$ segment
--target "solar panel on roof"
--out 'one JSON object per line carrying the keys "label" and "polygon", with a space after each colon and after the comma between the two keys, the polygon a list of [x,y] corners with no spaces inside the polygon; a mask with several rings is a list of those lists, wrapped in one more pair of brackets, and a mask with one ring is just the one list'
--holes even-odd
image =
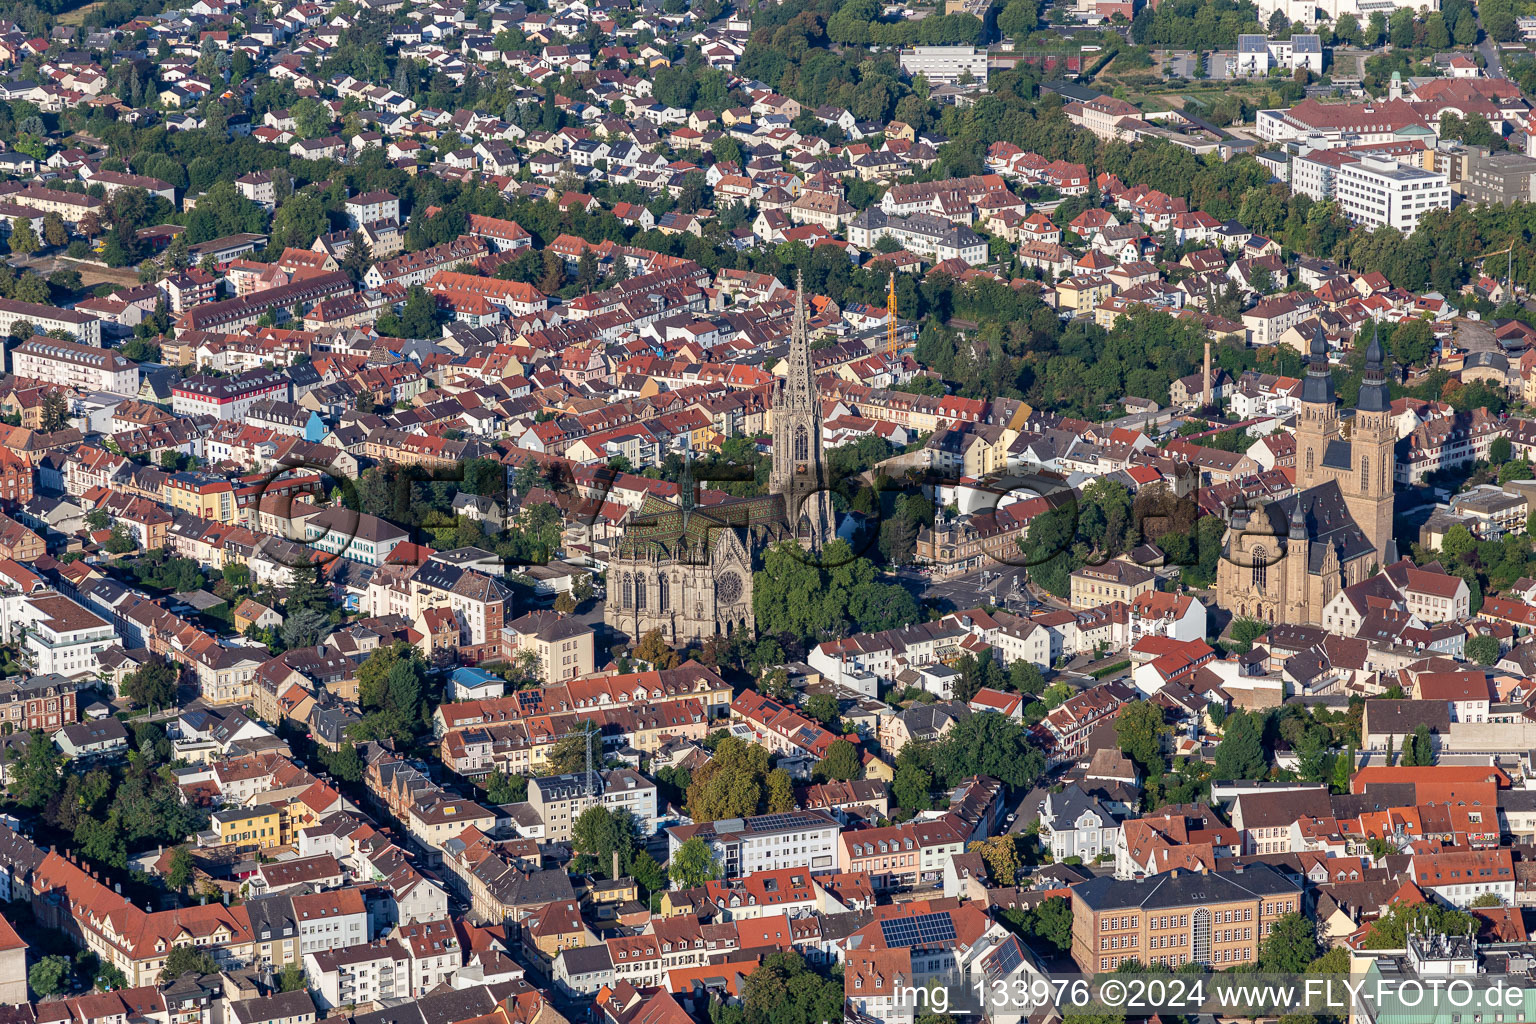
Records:
{"label": "solar panel on roof", "polygon": [[932,947],[956,941],[957,937],[952,919],[948,913],[936,913],[880,921],[882,935],[888,947],[898,948],[915,946]]}
{"label": "solar panel on roof", "polygon": [[1016,936],[1011,936],[996,951],[987,970],[988,974],[993,977],[1006,977],[1011,975],[1022,966],[1023,958],[1023,953]]}
{"label": "solar panel on roof", "polygon": [[805,823],[805,818],[799,814],[784,813],[755,816],[750,819],[753,829],[760,831],[796,827]]}

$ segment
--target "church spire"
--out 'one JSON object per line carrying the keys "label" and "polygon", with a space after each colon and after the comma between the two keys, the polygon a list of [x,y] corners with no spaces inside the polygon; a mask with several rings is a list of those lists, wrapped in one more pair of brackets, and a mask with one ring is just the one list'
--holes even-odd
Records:
{"label": "church spire", "polygon": [[1307,528],[1306,517],[1301,497],[1297,494],[1289,519],[1289,540],[1307,540]]}
{"label": "church spire", "polygon": [[773,455],[769,491],[784,498],[786,524],[805,547],[818,550],[835,534],[835,521],[829,498],[830,483],[825,464],[821,434],[821,405],[812,370],[803,276],[797,273],[794,315],[784,377],[775,384],[772,403]]}
{"label": "church spire", "polygon": [[1364,376],[1357,402],[1357,410],[1367,412],[1386,412],[1390,405],[1390,393],[1385,379],[1384,364],[1385,358],[1383,348],[1379,340],[1379,325],[1374,329],[1372,339],[1366,351]]}
{"label": "church spire", "polygon": [[1331,405],[1336,401],[1327,350],[1327,344],[1320,324],[1314,330],[1303,389],[1302,402],[1310,404],[1326,404]]}
{"label": "church spire", "polygon": [[695,506],[695,483],[692,469],[693,453],[691,448],[685,448],[678,481],[679,492],[678,497],[678,505],[682,512],[683,524],[685,531],[692,512]]}
{"label": "church spire", "polygon": [[815,407],[815,391],[811,368],[810,350],[803,280],[803,273],[797,272],[794,311],[786,377],[785,397],[792,407],[802,409]]}

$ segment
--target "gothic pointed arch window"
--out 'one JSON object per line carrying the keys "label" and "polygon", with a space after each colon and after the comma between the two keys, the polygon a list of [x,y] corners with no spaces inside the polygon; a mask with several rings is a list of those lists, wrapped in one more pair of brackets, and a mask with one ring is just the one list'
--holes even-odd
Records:
{"label": "gothic pointed arch window", "polygon": [[1260,546],[1253,549],[1252,556],[1251,580],[1253,587],[1262,590],[1267,587],[1267,583],[1269,563],[1269,556],[1265,547]]}
{"label": "gothic pointed arch window", "polygon": [[1309,447],[1306,452],[1305,461],[1305,466],[1306,472],[1310,475],[1314,470],[1314,453],[1313,449]]}
{"label": "gothic pointed arch window", "polygon": [[668,578],[664,574],[658,578],[658,609],[662,611],[669,611],[670,603],[670,583]]}
{"label": "gothic pointed arch window", "polygon": [[622,584],[622,606],[627,608],[634,606],[634,578],[632,574],[624,574]]}
{"label": "gothic pointed arch window", "polygon": [[1371,487],[1370,462],[1369,456],[1362,456],[1361,469],[1361,479],[1362,485],[1367,491]]}
{"label": "gothic pointed arch window", "polygon": [[641,574],[636,576],[635,599],[635,606],[637,610],[644,610],[647,606],[647,584],[644,576]]}
{"label": "gothic pointed arch window", "polygon": [[799,461],[806,461],[809,457],[809,435],[806,427],[802,425],[796,428],[794,439],[794,460]]}

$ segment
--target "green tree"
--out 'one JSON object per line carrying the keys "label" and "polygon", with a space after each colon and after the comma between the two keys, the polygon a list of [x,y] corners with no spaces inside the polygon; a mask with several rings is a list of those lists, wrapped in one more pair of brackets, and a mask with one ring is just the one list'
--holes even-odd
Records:
{"label": "green tree", "polygon": [[528,781],[525,777],[496,770],[490,778],[487,787],[487,798],[492,804],[499,805],[521,802],[527,799]]}
{"label": "green tree", "polygon": [[828,746],[826,756],[814,767],[813,774],[819,780],[835,780],[844,781],[861,779],[865,773],[859,746],[846,739],[837,739]]}
{"label": "green tree", "polygon": [[355,783],[361,781],[364,775],[365,767],[354,743],[342,743],[334,753],[322,749],[321,757],[327,769],[333,777],[342,782]]}
{"label": "green tree", "polygon": [[933,749],[933,767],[946,785],[955,785],[965,778],[977,774],[989,775],[1014,788],[1028,788],[1044,773],[1045,758],[1029,741],[1025,727],[1003,715],[978,714],[959,721]]}
{"label": "green tree", "polygon": [[819,564],[811,562],[794,542],[779,543],[765,552],[763,569],[754,576],[753,605],[759,632],[767,634],[789,634],[807,638],[846,634],[848,630],[874,631],[908,624],[921,618],[915,601],[902,586],[877,583],[875,567],[868,559],[856,557],[845,541],[838,539],[826,545]]}
{"label": "green tree", "polygon": [[1245,652],[1251,649],[1253,642],[1267,633],[1270,627],[1265,623],[1259,620],[1247,618],[1237,618],[1231,622],[1228,633],[1231,648],[1238,651]]}
{"label": "green tree", "polygon": [[201,975],[210,975],[218,973],[217,965],[210,953],[206,950],[186,945],[173,946],[167,955],[162,969],[161,978],[162,983],[170,981],[189,973]]}
{"label": "green tree", "polygon": [[278,988],[280,992],[288,992],[299,991],[307,987],[307,979],[303,968],[297,963],[288,963],[277,975]]}
{"label": "green tree", "polygon": [[1069,900],[1063,897],[1053,897],[1044,901],[1033,912],[1032,933],[1053,948],[1058,955],[1063,955],[1070,951],[1071,945],[1072,921],[1071,906]]}
{"label": "green tree", "polygon": [[43,220],[43,236],[48,245],[54,247],[63,247],[69,243],[70,236],[68,228],[62,218],[56,213],[48,213]]}
{"label": "green tree", "polygon": [[18,217],[12,220],[12,227],[10,235],[10,247],[14,252],[26,255],[34,254],[42,247],[42,243],[33,227],[30,219],[25,217]]}
{"label": "green tree", "polygon": [[1421,766],[1430,766],[1434,764],[1435,756],[1432,738],[1427,725],[1421,724],[1416,727],[1412,739],[1415,755],[1415,763]]}
{"label": "green tree", "polygon": [[716,820],[732,817],[741,817],[759,813],[766,796],[767,777],[770,773],[767,749],[728,736],[719,742],[711,759],[694,772],[685,797],[689,816],[696,821]]}
{"label": "green tree", "polygon": [[28,973],[28,983],[35,995],[40,999],[67,991],[67,983],[71,968],[69,960],[65,956],[52,955],[44,957],[32,966]]}
{"label": "green tree", "polygon": [[892,794],[895,798],[899,807],[908,812],[912,813],[932,809],[931,795],[933,781],[930,773],[915,765],[906,765],[897,768],[892,783]]}
{"label": "green tree", "polygon": [[632,858],[628,868],[630,875],[639,886],[648,893],[657,893],[667,888],[667,873],[646,850],[640,849]]}
{"label": "green tree", "polygon": [[1214,765],[1215,777],[1222,780],[1260,780],[1268,774],[1268,762],[1261,739],[1261,717],[1248,712],[1234,711],[1225,719],[1222,740],[1217,749]]}
{"label": "green tree", "polygon": [[767,955],[746,980],[742,993],[742,1024],[777,1024],[781,1022],[830,1021],[841,1017],[843,1006],[842,981],[829,979],[811,970],[796,952],[776,952]]}
{"label": "green tree", "polygon": [[637,829],[633,816],[625,810],[614,812],[601,804],[587,808],[572,825],[573,850],[595,858],[597,871],[607,877],[617,877],[613,871],[613,853],[619,853],[620,873],[633,855],[638,843]]}
{"label": "green tree", "polygon": [[1122,709],[1115,721],[1120,748],[1148,776],[1161,775],[1164,769],[1163,739],[1173,731],[1165,724],[1162,706],[1151,702],[1133,702]]}
{"label": "green tree", "polygon": [[696,836],[680,844],[669,865],[669,876],[673,882],[684,888],[695,887],[720,877],[720,868],[711,850],[704,840]]}
{"label": "green tree", "polygon": [[1468,639],[1465,644],[1465,653],[1468,658],[1483,666],[1490,666],[1496,664],[1501,658],[1501,646],[1497,638],[1486,635],[1478,635]]}
{"label": "green tree", "polygon": [[1282,916],[1273,923],[1270,934],[1263,942],[1260,953],[1259,967],[1266,973],[1287,974],[1301,973],[1319,954],[1315,921],[1300,913],[1292,913]]}
{"label": "green tree", "polygon": [[795,810],[797,806],[793,782],[788,772],[781,768],[776,768],[766,776],[767,800],[767,810],[771,813],[781,813]]}
{"label": "green tree", "polygon": [[69,401],[61,389],[50,389],[44,393],[42,405],[42,428],[46,434],[62,429],[67,425],[70,415]]}
{"label": "green tree", "polygon": [[138,706],[164,708],[174,705],[177,697],[179,678],[179,671],[159,656],[152,656],[139,668],[124,678],[123,692]]}
{"label": "green tree", "polygon": [[1432,903],[1417,903],[1395,902],[1388,906],[1387,911],[1373,922],[1365,938],[1364,949],[1402,949],[1409,931],[1420,933],[1431,931],[1455,935],[1465,934],[1474,924],[1469,915]]}
{"label": "green tree", "polygon": [[1442,539],[1441,550],[1448,558],[1458,559],[1476,550],[1477,542],[1467,527],[1459,522],[1449,527]]}
{"label": "green tree", "polygon": [[836,698],[828,694],[815,694],[807,699],[803,709],[806,715],[829,728],[835,729],[841,719],[839,703]]}
{"label": "green tree", "polygon": [[1361,45],[1362,35],[1361,27],[1357,18],[1354,14],[1346,12],[1340,15],[1336,21],[1333,32],[1335,39],[1356,46]]}
{"label": "green tree", "polygon": [[418,285],[413,285],[409,290],[403,311],[398,322],[401,336],[414,339],[426,339],[434,337],[439,333],[439,311],[435,297]]}
{"label": "green tree", "polygon": [[372,250],[360,231],[354,230],[349,239],[348,246],[340,262],[341,269],[345,270],[355,282],[361,282],[364,276],[372,265]]}
{"label": "green tree", "polygon": [[1437,11],[1430,11],[1425,18],[1425,42],[1427,46],[1437,49],[1443,49],[1451,46],[1451,37],[1443,15]]}
{"label": "green tree", "polygon": [[21,806],[35,810],[42,808],[63,789],[63,770],[65,759],[54,743],[39,730],[34,730],[19,758],[9,768],[9,793]]}
{"label": "green tree", "polygon": [[1068,1012],[1063,1016],[1062,1024],[1124,1024],[1126,1018],[1123,1010],[1112,1008],[1107,1008],[1097,1003],[1090,1003],[1085,1007]]}
{"label": "green tree", "polygon": [[595,767],[602,761],[602,749],[598,726],[590,720],[583,720],[576,723],[568,733],[561,737],[552,745],[547,764],[548,771],[552,774],[564,774],[585,771],[589,763],[588,756],[590,737],[591,764]]}
{"label": "green tree", "polygon": [[333,119],[331,111],[317,100],[306,97],[298,100],[291,109],[297,133],[304,139],[315,139],[327,133],[330,129]]}
{"label": "green tree", "polygon": [[189,850],[184,846],[178,846],[173,850],[166,874],[166,883],[170,888],[180,891],[185,890],[190,885],[194,878],[194,862]]}

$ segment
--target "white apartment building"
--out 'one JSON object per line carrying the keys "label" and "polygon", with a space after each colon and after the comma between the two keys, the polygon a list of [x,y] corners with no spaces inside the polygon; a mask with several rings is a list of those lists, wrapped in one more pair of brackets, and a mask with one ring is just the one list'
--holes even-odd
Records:
{"label": "white apartment building", "polygon": [[172,387],[172,411],[179,416],[207,415],[219,420],[243,420],[250,407],[258,402],[273,401],[286,402],[290,396],[290,379],[286,370],[254,370],[232,377],[195,376],[178,380]]}
{"label": "white apartment building", "polygon": [[351,948],[364,944],[368,939],[368,914],[361,890],[354,888],[345,888],[328,891],[291,896],[291,901],[300,936],[301,952],[310,953]]}
{"label": "white apartment building", "polygon": [[411,988],[413,997],[420,998],[449,980],[463,964],[463,954],[452,922],[443,918],[435,920],[414,922],[401,925],[395,937],[405,945],[411,957]]}
{"label": "white apartment building", "polygon": [[336,556],[367,565],[376,566],[383,564],[397,545],[409,539],[406,531],[384,520],[340,506],[325,509],[305,521],[305,542],[317,549]]}
{"label": "white apartment building", "polygon": [[601,805],[613,812],[624,810],[631,814],[643,835],[650,835],[655,831],[657,812],[657,787],[655,783],[631,769],[616,769],[610,771],[586,773],[582,772],[530,779],[528,787],[528,803],[539,816],[544,826],[543,839],[547,842],[563,842],[570,839],[575,821],[590,807]]}
{"label": "white apartment building", "polygon": [[347,200],[344,205],[350,228],[355,228],[388,220],[398,221],[400,217],[400,204],[399,199],[386,191],[377,190],[353,197]]}
{"label": "white apartment building", "polygon": [[389,940],[345,948],[303,954],[303,962],[317,1006],[324,1011],[340,1006],[410,998],[410,956],[399,942]]}
{"label": "white apartment building", "polygon": [[1358,159],[1355,155],[1334,149],[1313,149],[1292,157],[1290,164],[1290,183],[1292,190],[1310,196],[1315,202],[1334,199],[1336,176],[1339,168]]}
{"label": "white apartment building", "polygon": [[931,85],[958,84],[967,73],[973,82],[984,87],[988,80],[988,55],[986,50],[971,46],[915,46],[900,53],[901,69],[911,77],[924,76]]}
{"label": "white apartment building", "polygon": [[1449,209],[1451,205],[1451,189],[1446,175],[1402,165],[1391,159],[1364,157],[1360,161],[1340,166],[1335,179],[1335,197],[1343,214],[1353,222],[1369,226],[1390,225],[1407,235],[1415,230],[1424,215],[1433,209]]}
{"label": "white apartment building", "polygon": [[12,353],[12,372],[19,376],[65,387],[124,395],[138,395],[140,378],[138,365],[114,350],[44,337],[33,337],[19,345]]}
{"label": "white apartment building", "polygon": [[888,215],[877,207],[869,207],[848,223],[848,238],[852,244],[862,249],[871,250],[881,238],[890,237],[910,252],[939,262],[957,257],[972,266],[981,265],[989,259],[987,242],[966,225],[953,223],[937,216],[919,213],[906,217]]}
{"label": "white apartment building", "polygon": [[86,346],[101,347],[101,321],[94,316],[73,310],[68,310],[46,305],[0,298],[0,332],[9,335],[16,323],[25,322],[32,323],[34,335],[42,335],[55,330],[64,331]]}
{"label": "white apartment building", "polygon": [[271,172],[260,171],[247,174],[235,180],[236,188],[244,198],[251,200],[270,212],[276,209],[276,188]]}
{"label": "white apartment building", "polygon": [[700,838],[709,846],[720,866],[723,877],[733,877],[788,868],[805,868],[813,874],[839,871],[839,822],[823,812],[808,810],[730,819],[668,828],[669,857],[675,856],[680,846],[690,838]]}
{"label": "white apartment building", "polygon": [[1310,28],[1322,20],[1334,23],[1345,13],[1352,14],[1363,26],[1368,22],[1372,14],[1379,11],[1387,18],[1398,8],[1406,8],[1416,13],[1441,10],[1439,0],[1424,0],[1418,3],[1402,3],[1395,0],[1257,0],[1259,25],[1267,25],[1276,11],[1281,11],[1289,24],[1299,22]]}
{"label": "white apartment building", "polygon": [[119,641],[112,624],[61,594],[43,593],[23,598],[8,609],[7,635],[10,641],[22,636],[22,649],[31,664],[33,675],[56,674],[70,679],[99,671],[98,655]]}

